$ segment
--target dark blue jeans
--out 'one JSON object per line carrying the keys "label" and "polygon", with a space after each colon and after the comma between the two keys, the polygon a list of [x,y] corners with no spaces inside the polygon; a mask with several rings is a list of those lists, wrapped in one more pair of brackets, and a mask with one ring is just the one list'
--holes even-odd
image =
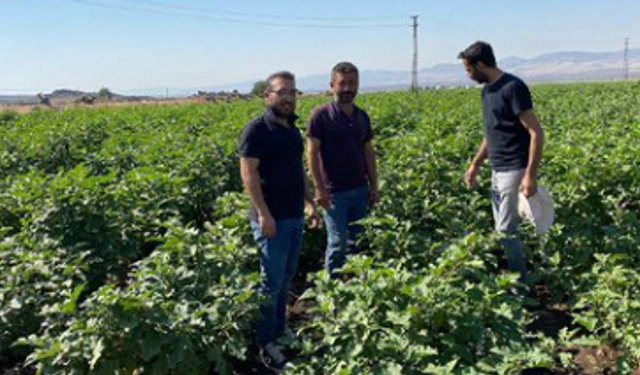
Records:
{"label": "dark blue jeans", "polygon": [[369,190],[367,184],[355,189],[333,193],[330,207],[324,211],[324,218],[327,231],[327,248],[325,256],[325,266],[328,273],[333,276],[336,276],[336,270],[344,266],[347,253],[355,248],[357,235],[363,231],[363,226],[353,223],[365,217],[367,210],[369,198]]}
{"label": "dark blue jeans", "polygon": [[292,278],[295,274],[301,246],[304,223],[304,217],[294,219],[276,220],[276,235],[271,238],[265,238],[262,234],[258,221],[250,221],[254,237],[260,248],[261,280],[259,291],[266,299],[261,306],[261,316],[257,330],[257,340],[260,347],[276,341],[278,337],[285,329],[286,312],[288,292]]}

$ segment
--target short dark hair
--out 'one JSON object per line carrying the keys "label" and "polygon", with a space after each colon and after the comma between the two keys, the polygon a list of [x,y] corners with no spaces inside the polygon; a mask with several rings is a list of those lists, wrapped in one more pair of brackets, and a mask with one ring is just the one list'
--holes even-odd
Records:
{"label": "short dark hair", "polygon": [[295,75],[288,71],[279,71],[268,76],[266,80],[266,89],[268,90],[272,88],[272,81],[278,78],[288,80],[295,82]]}
{"label": "short dark hair", "polygon": [[485,42],[481,41],[477,41],[463,51],[458,54],[458,59],[462,59],[467,61],[470,65],[474,66],[479,62],[481,62],[488,67],[496,67],[497,65],[496,59],[491,45]]}
{"label": "short dark hair", "polygon": [[331,79],[332,81],[337,73],[344,74],[355,73],[357,77],[359,74],[358,68],[352,63],[350,62],[339,62],[339,63],[335,65],[332,69],[331,74]]}

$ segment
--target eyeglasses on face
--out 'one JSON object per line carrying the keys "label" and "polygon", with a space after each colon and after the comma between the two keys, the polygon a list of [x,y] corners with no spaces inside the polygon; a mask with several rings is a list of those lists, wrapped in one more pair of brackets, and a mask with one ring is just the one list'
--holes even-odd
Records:
{"label": "eyeglasses on face", "polygon": [[292,97],[296,97],[300,95],[300,91],[296,89],[289,90],[285,89],[278,90],[268,89],[266,90],[269,92],[271,92],[276,94],[277,96],[282,97],[288,96]]}

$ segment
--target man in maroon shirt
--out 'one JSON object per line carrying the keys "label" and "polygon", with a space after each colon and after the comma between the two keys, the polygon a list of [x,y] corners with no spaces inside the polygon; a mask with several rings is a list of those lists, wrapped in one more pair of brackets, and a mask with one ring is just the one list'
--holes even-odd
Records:
{"label": "man in maroon shirt", "polygon": [[356,235],[362,231],[362,226],[353,224],[366,215],[367,207],[377,202],[379,198],[375,155],[372,141],[373,135],[368,114],[353,103],[358,91],[359,79],[358,70],[352,63],[341,62],[332,69],[330,86],[333,96],[332,102],[315,109],[307,129],[307,147],[309,167],[315,187],[316,202],[324,208],[324,216],[327,232],[326,270],[334,277],[337,271],[345,264],[347,248],[355,246]]}

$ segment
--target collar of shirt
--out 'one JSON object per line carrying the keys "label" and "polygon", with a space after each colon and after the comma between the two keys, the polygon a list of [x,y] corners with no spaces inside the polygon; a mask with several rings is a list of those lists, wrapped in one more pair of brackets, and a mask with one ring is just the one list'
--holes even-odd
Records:
{"label": "collar of shirt", "polygon": [[353,105],[354,109],[353,113],[350,115],[348,115],[341,110],[338,104],[335,100],[331,100],[331,109],[335,117],[341,116],[346,120],[347,120],[350,125],[354,125],[356,121],[359,110],[360,110],[355,104]]}
{"label": "collar of shirt", "polygon": [[507,76],[508,78],[508,73],[504,72],[495,80],[495,81],[486,85],[487,87],[491,88],[499,86],[499,83],[505,79]]}
{"label": "collar of shirt", "polygon": [[[265,111],[263,116],[264,120],[268,126],[273,127],[278,126],[282,126],[278,121],[276,116],[272,109],[267,107]],[[292,128],[296,127],[295,126],[295,122],[297,121],[298,117],[295,113],[293,113],[288,117],[287,121]]]}

